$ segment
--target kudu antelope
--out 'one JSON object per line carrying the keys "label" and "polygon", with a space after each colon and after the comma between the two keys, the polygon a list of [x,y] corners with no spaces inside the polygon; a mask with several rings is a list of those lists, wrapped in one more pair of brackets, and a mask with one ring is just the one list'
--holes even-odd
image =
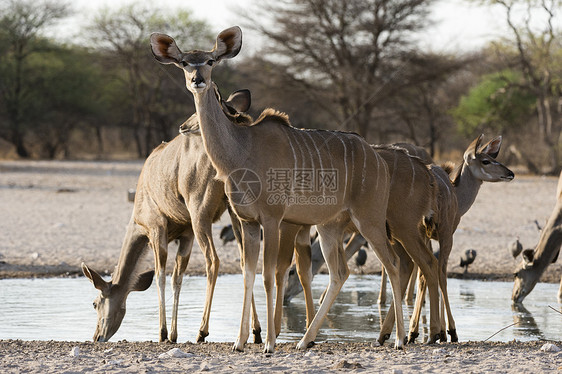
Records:
{"label": "kudu antelope", "polygon": [[[436,208],[437,185],[432,174],[424,163],[417,157],[413,157],[400,147],[390,146],[372,146],[376,153],[384,159],[388,166],[391,179],[389,198],[386,217],[388,228],[388,233],[392,240],[392,249],[400,258],[400,283],[402,288],[400,292],[400,303],[406,291],[406,287],[413,269],[413,260],[427,276],[430,292],[430,328],[431,342],[435,342],[440,336],[438,268],[438,262],[430,249],[428,236],[434,228],[430,226],[426,226],[431,220]],[[311,286],[301,279],[305,297],[307,312],[315,307],[309,294]],[[385,330],[379,338],[381,342],[389,338],[390,333]],[[276,299],[276,310],[282,304],[282,299]],[[392,315],[395,307],[394,303],[387,314]],[[350,241],[351,245],[356,242],[357,234]],[[280,312],[276,320],[276,325],[280,323]],[[390,323],[390,330],[395,319],[389,319]]]}
{"label": "kudu antelope", "polygon": [[[212,238],[211,224],[225,212],[227,202],[223,183],[215,178],[216,174],[206,153],[200,136],[183,136],[196,131],[197,118],[195,114],[179,128],[184,135],[179,135],[170,142],[161,144],[148,157],[139,176],[132,214],[123,243],[119,260],[111,281],[107,282],[92,269],[82,264],[83,272],[101,293],[93,304],[99,317],[93,341],[107,341],[118,329],[124,317],[126,300],[130,291],[143,291],[151,285],[154,270],[137,276],[136,265],[149,244],[154,252],[159,304],[160,331],[159,338],[161,342],[168,339],[165,305],[165,272],[168,242],[180,238],[172,278],[173,306],[169,341],[177,342],[177,317],[180,291],[183,277],[190,257],[194,235],[205,255],[207,279],[206,302],[197,341],[202,342],[208,334],[211,303],[219,267],[219,261]],[[249,91],[237,91],[226,101],[220,100],[222,110],[243,112],[247,110],[250,104]],[[255,340],[261,341],[259,323],[255,311],[253,316]],[[235,122],[239,120],[239,115],[229,117]]]}
{"label": "kudu antelope", "polygon": [[[556,262],[559,256],[562,243],[562,174],[561,172],[558,182],[556,195],[557,199],[555,206],[550,216],[546,225],[541,233],[539,241],[534,251],[530,252],[525,260],[516,268],[512,298],[513,303],[522,303],[525,297],[531,292],[543,273],[550,264]],[[559,302],[562,302],[562,276],[558,296]]]}
{"label": "kudu antelope", "polygon": [[[282,221],[304,226],[316,225],[330,274],[330,283],[326,297],[303,338],[297,345],[298,350],[307,348],[314,340],[322,322],[349,273],[344,257],[342,245],[344,229],[351,221],[367,240],[387,269],[394,294],[400,294],[399,259],[389,248],[386,236],[385,218],[390,184],[387,165],[362,138],[354,134],[330,131],[296,129],[290,125],[287,116],[269,109],[251,126],[236,126],[227,119],[211,89],[212,85],[211,74],[215,65],[222,60],[235,57],[241,49],[242,33],[239,27],[232,27],[219,33],[213,50],[181,52],[171,36],[157,33],[151,35],[152,50],[157,60],[166,64],[174,64],[184,71],[187,88],[194,96],[204,146],[217,172],[217,178],[223,181],[233,210],[241,220],[244,257],[244,297],[240,330],[234,349],[243,350],[248,337],[249,308],[259,252],[260,223],[264,232],[264,250],[263,275],[267,307],[267,334],[264,351],[273,353],[276,340],[273,310],[273,294],[272,290],[280,240],[280,225]],[[396,349],[403,346],[404,329],[401,303],[396,303]],[[305,178],[299,184],[287,183],[283,178],[297,173]]]}
{"label": "kudu antelope", "polygon": [[[433,232],[432,238],[439,242],[439,283],[447,315],[448,331],[453,342],[458,341],[457,333],[448,298],[447,287],[447,265],[453,242],[453,235],[462,217],[470,208],[474,202],[483,182],[504,182],[513,180],[514,173],[495,159],[499,153],[503,137],[498,136],[481,147],[483,135],[479,135],[468,147],[463,156],[463,161],[454,171],[450,166],[446,167],[447,171],[437,165],[431,165],[431,169],[435,176],[438,186],[437,211],[434,217],[434,224],[436,228]],[[409,341],[413,343],[418,335],[421,310],[426,286],[424,277],[422,273],[418,278],[418,289],[414,311],[410,320]],[[446,340],[445,327],[442,327],[442,340]]]}

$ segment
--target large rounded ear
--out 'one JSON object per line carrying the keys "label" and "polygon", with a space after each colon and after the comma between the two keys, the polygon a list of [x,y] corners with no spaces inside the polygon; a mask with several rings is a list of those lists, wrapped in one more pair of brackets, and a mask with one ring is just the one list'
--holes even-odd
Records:
{"label": "large rounded ear", "polygon": [[502,137],[501,135],[491,140],[485,145],[481,148],[480,153],[484,153],[495,159],[498,156],[500,149],[502,141]]}
{"label": "large rounded ear", "polygon": [[111,283],[104,280],[103,279],[95,270],[91,269],[84,263],[82,263],[81,266],[83,274],[92,282],[95,288],[103,292],[107,291],[111,287]]}
{"label": "large rounded ear", "polygon": [[181,52],[173,38],[165,34],[157,33],[153,33],[150,37],[151,49],[153,54],[158,61],[165,64],[179,63],[180,59]]}
{"label": "large rounded ear", "polygon": [[482,134],[474,140],[468,147],[465,152],[463,157],[466,162],[470,159],[474,159],[476,156],[476,152],[479,147],[480,144],[483,137],[483,134]]}
{"label": "large rounded ear", "polygon": [[251,103],[251,92],[247,89],[241,89],[243,90],[238,90],[232,93],[227,100],[226,103],[232,107],[238,112],[246,112],[250,109]]}
{"label": "large rounded ear", "polygon": [[214,57],[217,62],[223,59],[232,58],[236,56],[240,51],[242,44],[242,32],[239,26],[234,26],[221,32],[217,37],[215,46],[212,51]]}
{"label": "large rounded ear", "polygon": [[149,288],[152,283],[155,272],[152,270],[144,273],[140,274],[135,283],[135,284],[132,285],[131,290],[134,291],[144,291]]}

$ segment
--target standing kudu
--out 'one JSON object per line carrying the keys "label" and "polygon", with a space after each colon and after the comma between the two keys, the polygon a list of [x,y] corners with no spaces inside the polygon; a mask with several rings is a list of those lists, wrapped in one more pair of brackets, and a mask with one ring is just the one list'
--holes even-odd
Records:
{"label": "standing kudu", "polygon": [[[107,341],[118,329],[124,317],[126,300],[130,291],[146,290],[151,285],[154,270],[137,276],[136,265],[149,244],[154,252],[159,304],[160,332],[159,338],[161,342],[168,339],[165,305],[165,272],[168,242],[180,238],[172,279],[173,305],[171,329],[169,341],[177,342],[177,317],[181,284],[190,257],[194,235],[205,255],[207,279],[206,302],[197,341],[202,342],[208,334],[211,303],[219,267],[219,260],[213,243],[211,226],[224,212],[227,204],[223,182],[216,179],[216,172],[206,154],[201,137],[189,134],[198,132],[191,124],[197,122],[197,116],[193,115],[179,130],[185,135],[179,135],[171,141],[158,146],[147,159],[139,177],[132,215],[122,247],[119,261],[111,281],[106,282],[93,270],[82,263],[83,272],[101,293],[93,304],[99,317],[93,341]],[[226,102],[219,99],[223,110],[230,113],[235,109],[240,112],[246,111],[250,104],[249,90],[235,92]],[[254,334],[257,341],[261,341],[259,323],[254,311]],[[240,119],[230,114],[230,119],[235,122]]]}
{"label": "standing kudu", "polygon": [[[447,290],[447,265],[453,242],[453,235],[462,217],[470,208],[474,202],[483,182],[504,182],[513,180],[514,173],[495,159],[499,153],[502,141],[500,135],[481,147],[482,134],[469,145],[464,154],[462,164],[449,174],[441,167],[432,164],[431,169],[435,175],[439,190],[438,195],[437,211],[434,217],[434,224],[436,228],[433,232],[432,239],[439,241],[439,283],[447,316],[448,330],[453,342],[459,341],[449,302]],[[426,286],[423,274],[418,277],[418,289],[414,311],[410,320],[409,341],[413,342],[418,335],[421,310]],[[442,336],[442,340],[446,340],[443,326]]]}
{"label": "standing kudu", "polygon": [[[556,194],[557,198],[556,204],[552,212],[546,225],[542,231],[539,241],[536,247],[518,267],[515,273],[514,285],[512,295],[512,301],[515,303],[522,303],[524,299],[533,289],[548,266],[553,263],[558,259],[562,242],[562,174],[561,172],[558,182],[557,190]],[[562,302],[562,277],[561,280],[558,297],[559,302]]]}
{"label": "standing kudu", "polygon": [[[275,338],[272,288],[280,241],[280,225],[283,221],[299,225],[317,225],[323,254],[326,259],[330,275],[330,283],[325,300],[297,348],[304,349],[312,343],[331,305],[349,274],[342,247],[344,230],[351,221],[367,240],[387,269],[394,294],[400,295],[399,259],[389,248],[386,236],[385,218],[390,184],[387,165],[362,138],[354,134],[330,131],[296,129],[290,125],[286,116],[272,110],[265,111],[252,126],[236,126],[229,121],[212,91],[211,73],[214,65],[224,59],[235,57],[241,49],[242,35],[240,28],[233,27],[219,33],[213,50],[181,52],[173,39],[167,35],[156,33],[151,35],[152,50],[157,60],[166,64],[174,64],[184,71],[187,88],[194,96],[204,146],[220,180],[224,182],[227,195],[234,211],[241,220],[244,258],[244,301],[239,335],[233,349],[243,350],[248,337],[249,309],[259,253],[260,223],[264,232],[264,250],[263,275],[267,304],[267,334],[264,352],[274,352]],[[404,329],[401,303],[396,303],[396,349],[403,346]],[[284,176],[291,176],[307,174],[303,185],[281,183]],[[308,176],[315,178],[310,186]]]}
{"label": "standing kudu", "polygon": [[[401,304],[402,297],[405,293],[414,263],[418,264],[422,272],[427,276],[430,293],[431,315],[430,319],[431,341],[435,342],[440,336],[438,264],[437,260],[430,249],[428,236],[434,228],[425,224],[431,221],[436,208],[437,185],[433,175],[425,164],[417,157],[410,156],[407,151],[399,147],[391,146],[372,146],[376,153],[384,159],[388,166],[391,179],[389,198],[386,216],[388,228],[388,234],[392,240],[392,249],[400,258],[400,283],[402,287],[399,300]],[[395,318],[388,318],[382,328],[379,341],[384,342],[390,335]],[[314,306],[309,295],[310,287],[301,279],[305,296],[307,315]],[[350,245],[361,246],[363,240],[356,235],[350,241]],[[393,303],[387,315],[394,317],[393,313],[395,306]],[[283,299],[277,299],[276,310],[281,303]],[[276,324],[280,324],[280,312]],[[297,266],[297,274],[301,272]]]}

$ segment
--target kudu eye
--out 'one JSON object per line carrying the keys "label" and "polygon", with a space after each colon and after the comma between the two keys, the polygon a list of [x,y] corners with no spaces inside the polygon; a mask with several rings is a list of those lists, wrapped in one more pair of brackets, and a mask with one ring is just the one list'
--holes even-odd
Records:
{"label": "kudu eye", "polygon": [[180,64],[184,67],[188,66],[188,63],[185,61],[181,61]]}
{"label": "kudu eye", "polygon": [[491,164],[491,161],[486,159],[482,161],[483,166],[484,165],[488,165]]}
{"label": "kudu eye", "polygon": [[210,66],[214,66],[213,65],[215,62],[215,60],[211,59],[212,60],[208,60],[207,64]]}

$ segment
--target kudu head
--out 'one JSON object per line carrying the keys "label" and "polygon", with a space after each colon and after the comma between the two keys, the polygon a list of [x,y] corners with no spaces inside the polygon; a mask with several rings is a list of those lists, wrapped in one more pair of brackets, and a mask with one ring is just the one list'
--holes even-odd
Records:
{"label": "kudu head", "polygon": [[524,257],[523,255],[523,260],[514,273],[514,285],[512,293],[512,301],[516,304],[522,303],[525,297],[532,291],[539,279],[541,274],[537,270],[533,268],[533,251],[528,251]]}
{"label": "kudu head", "polygon": [[[221,104],[222,109],[225,114],[234,123],[248,122],[248,123],[252,122],[252,118],[244,113],[249,110],[251,103],[251,95],[250,91],[246,89],[238,90],[232,93],[227,100],[223,100],[218,90],[215,85],[215,91],[217,98]],[[184,135],[196,134],[200,134],[200,128],[197,113],[195,113],[181,125],[180,124],[179,132]]]}
{"label": "kudu head", "polygon": [[152,282],[154,275],[154,271],[149,271],[141,274],[129,285],[112,284],[112,281],[107,282],[95,271],[82,263],[82,270],[84,274],[100,292],[100,293],[93,303],[94,308],[97,313],[97,323],[93,341],[106,342],[114,335],[120,326],[126,311],[126,299],[130,291],[143,291],[149,288]]}
{"label": "kudu head", "polygon": [[465,166],[469,168],[470,172],[478,179],[482,181],[494,182],[503,181],[510,181],[514,179],[514,173],[502,164],[495,160],[499,153],[503,137],[499,136],[491,140],[486,144],[484,146],[480,147],[483,135],[479,135],[469,146],[465,152],[463,157]]}
{"label": "kudu head", "polygon": [[562,221],[562,209],[561,205],[562,199],[562,172],[558,180],[557,193],[557,203],[546,225],[541,232],[541,236],[537,245],[534,249],[527,249],[522,252],[523,261],[516,269],[514,275],[514,285],[512,293],[512,299],[513,303],[522,303],[524,299],[533,289],[548,265],[557,261],[561,251],[560,246],[562,235],[561,223]]}
{"label": "kudu head", "polygon": [[181,52],[173,38],[165,34],[157,33],[153,33],[150,38],[152,52],[157,60],[164,64],[174,64],[184,71],[186,82],[186,86],[191,93],[195,94],[202,94],[212,87],[211,73],[214,66],[222,60],[235,57],[240,51],[242,44],[242,31],[237,25],[222,31],[217,37],[214,48],[210,51],[206,51],[194,50],[186,52]]}

